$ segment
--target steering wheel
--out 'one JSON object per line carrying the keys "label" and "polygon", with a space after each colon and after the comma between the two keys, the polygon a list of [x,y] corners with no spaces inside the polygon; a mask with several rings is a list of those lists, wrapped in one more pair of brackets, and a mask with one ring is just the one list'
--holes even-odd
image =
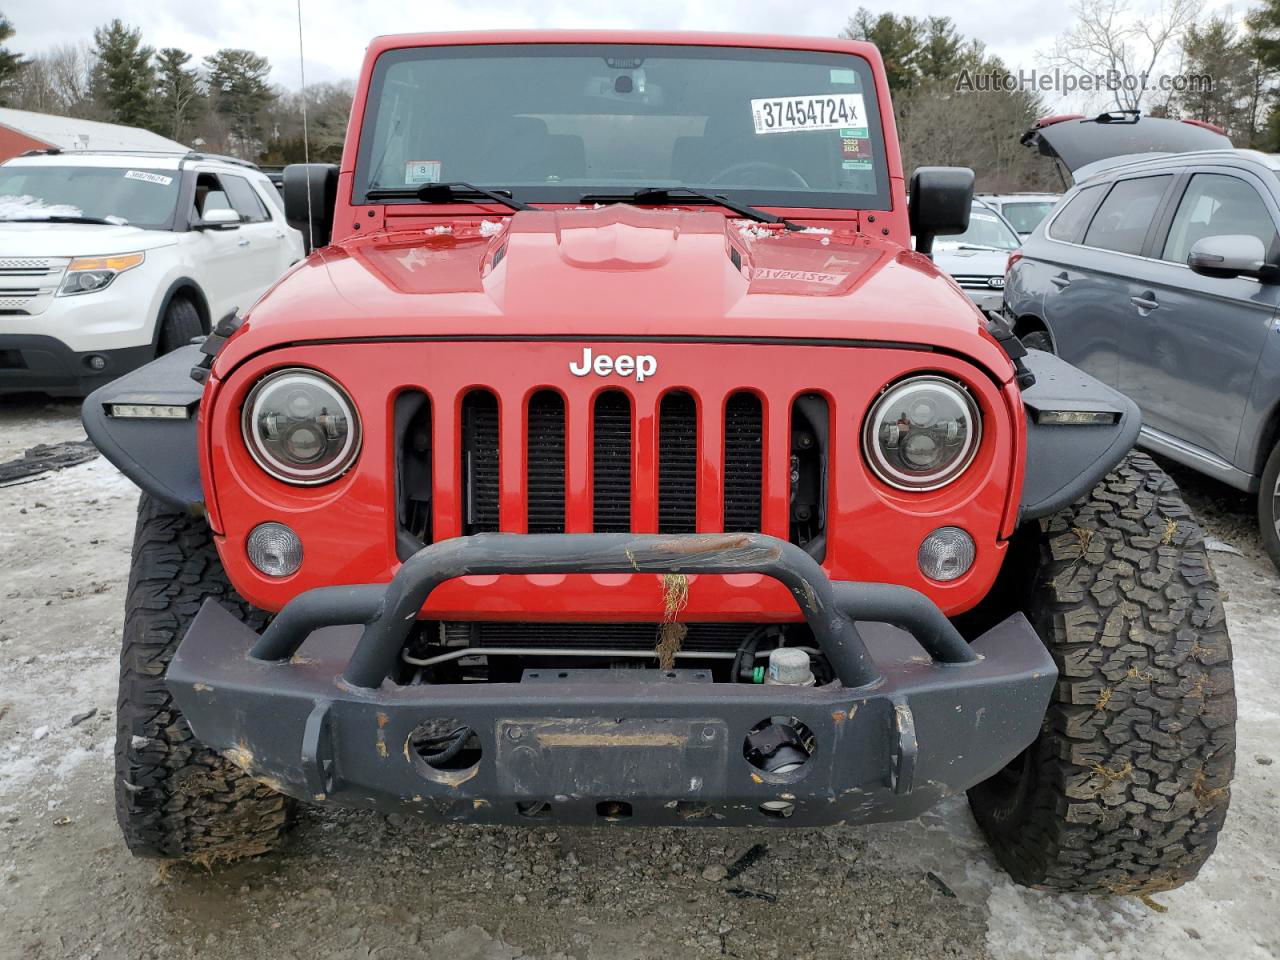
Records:
{"label": "steering wheel", "polygon": [[[809,184],[799,172],[792,168],[768,161],[752,160],[737,163],[721,170],[709,179],[711,184],[729,183],[751,186],[789,186],[809,190]],[[750,173],[763,174],[763,176],[752,180]],[[740,179],[745,175],[747,179]]]}

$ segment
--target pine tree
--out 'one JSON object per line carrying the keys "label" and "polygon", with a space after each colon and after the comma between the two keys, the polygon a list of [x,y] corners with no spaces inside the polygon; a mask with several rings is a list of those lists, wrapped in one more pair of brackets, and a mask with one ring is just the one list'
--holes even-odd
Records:
{"label": "pine tree", "polygon": [[[16,82],[20,73],[27,63],[20,55],[11,51],[5,46],[0,46],[0,106],[8,106]],[[4,14],[0,12],[0,45],[4,43],[14,36],[15,31],[11,23]]]}
{"label": "pine tree", "polygon": [[209,95],[217,113],[224,117],[234,141],[234,149],[247,156],[256,154],[262,138],[261,121],[263,110],[276,99],[276,93],[266,82],[271,68],[266,58],[247,50],[239,49],[223,49],[204,59]]}
{"label": "pine tree", "polygon": [[152,64],[153,48],[142,44],[140,29],[126,27],[118,17],[109,24],[94,30],[96,64],[95,73],[96,95],[112,121],[131,126],[151,128],[157,114],[153,98],[156,85],[155,69]]}
{"label": "pine tree", "polygon": [[156,55],[157,87],[157,131],[175,140],[184,141],[200,109],[200,103],[203,98],[198,72],[186,65],[192,60],[191,54],[177,48],[164,48]]}

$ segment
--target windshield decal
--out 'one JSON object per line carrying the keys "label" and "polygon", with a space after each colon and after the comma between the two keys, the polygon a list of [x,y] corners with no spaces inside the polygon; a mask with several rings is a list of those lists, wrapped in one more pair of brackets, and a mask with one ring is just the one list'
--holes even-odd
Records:
{"label": "windshield decal", "polygon": [[864,99],[861,93],[839,93],[776,98],[752,99],[750,105],[756,134],[763,134],[809,130],[838,130],[844,128],[865,129],[867,124]]}
{"label": "windshield decal", "polygon": [[420,161],[410,161],[406,163],[405,178],[404,183],[409,184],[436,183],[440,182],[443,164],[439,161]]}
{"label": "windshield decal", "polygon": [[135,180],[168,187],[173,181],[173,177],[154,173],[146,171],[132,170],[128,170],[123,175],[125,179]]}

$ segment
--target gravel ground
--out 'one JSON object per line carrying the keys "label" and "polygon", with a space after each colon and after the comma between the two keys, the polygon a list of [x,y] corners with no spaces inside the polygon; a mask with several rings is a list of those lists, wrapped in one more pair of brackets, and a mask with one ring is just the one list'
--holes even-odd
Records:
{"label": "gravel ground", "polygon": [[[308,810],[281,854],[212,872],[131,859],[118,837],[111,800],[111,750],[118,639],[137,491],[99,459],[0,490],[0,912],[0,959],[227,957],[246,958],[440,958],[444,960],[638,960],[651,957],[844,958],[851,956],[1041,958],[1202,957],[1211,949],[1241,960],[1280,956],[1280,838],[1276,829],[1280,719],[1273,690],[1280,684],[1280,580],[1260,548],[1248,499],[1182,470],[1175,473],[1212,536],[1236,552],[1214,552],[1235,645],[1240,710],[1239,757],[1232,810],[1217,853],[1196,883],[1152,899],[1051,897],[1011,885],[988,854],[961,799],[914,822],[883,827],[818,830],[572,830],[436,827],[367,813]],[[36,444],[83,438],[74,404],[8,397],[0,403],[0,462]],[[757,844],[758,859],[728,880],[723,874]]]}

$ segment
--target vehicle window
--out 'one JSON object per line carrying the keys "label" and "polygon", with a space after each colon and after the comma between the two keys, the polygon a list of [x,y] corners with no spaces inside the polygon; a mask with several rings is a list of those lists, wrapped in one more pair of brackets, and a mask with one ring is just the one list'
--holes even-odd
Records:
{"label": "vehicle window", "polygon": [[235,210],[230,201],[218,177],[210,173],[202,173],[198,175],[193,201],[194,207],[194,219],[199,220],[212,210]]}
{"label": "vehicle window", "polygon": [[270,216],[263,202],[246,179],[232,175],[225,175],[220,178],[224,189],[229,197],[234,208],[245,222],[261,222],[269,220]]}
{"label": "vehicle window", "polygon": [[1259,194],[1252,186],[1237,177],[1219,174],[1195,174],[1191,179],[1178,207],[1163,252],[1163,260],[1185,263],[1192,246],[1205,237],[1229,235],[1257,236],[1270,253],[1277,239],[1276,227]]}
{"label": "vehicle window", "polygon": [[1077,242],[1085,226],[1096,207],[1097,203],[1103,192],[1103,185],[1099,184],[1084,188],[1069,199],[1050,225],[1047,234],[1053,239],[1068,242]]}
{"label": "vehicle window", "polygon": [[971,213],[969,225],[965,232],[957,235],[950,235],[937,238],[934,245],[936,249],[955,249],[976,248],[1000,250],[1012,250],[1020,247],[1021,239],[1000,216],[984,207],[975,207]]}
{"label": "vehicle window", "polygon": [[888,170],[871,66],[859,56],[795,50],[629,44],[556,43],[530,46],[495,45],[416,48],[383,53],[374,67],[357,160],[356,197],[371,189],[409,189],[426,183],[460,181],[506,190],[522,201],[577,202],[585,194],[630,192],[652,186],[688,186],[719,193],[748,204],[865,209],[888,209]]}
{"label": "vehicle window", "polygon": [[1171,175],[1156,176],[1121,180],[1116,183],[1098,209],[1085,235],[1084,245],[1136,255],[1141,253],[1147,232],[1165,190],[1172,179]]}
{"label": "vehicle window", "polygon": [[176,170],[139,167],[58,166],[17,163],[0,167],[0,220],[47,220],[59,217],[83,217],[156,229],[170,229],[177,200],[180,178]]}
{"label": "vehicle window", "polygon": [[1054,203],[1050,201],[1018,201],[1005,203],[1000,207],[1001,212],[1019,234],[1027,234],[1033,231],[1043,220],[1053,208]]}

